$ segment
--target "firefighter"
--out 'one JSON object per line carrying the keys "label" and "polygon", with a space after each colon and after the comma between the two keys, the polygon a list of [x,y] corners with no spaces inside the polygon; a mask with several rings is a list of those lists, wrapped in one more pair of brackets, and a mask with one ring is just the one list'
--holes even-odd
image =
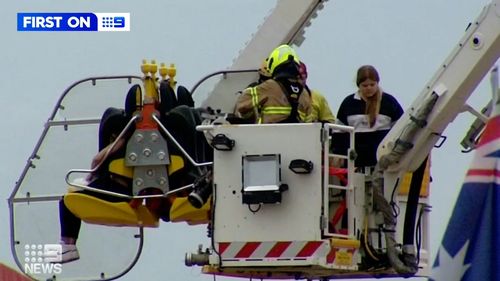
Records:
{"label": "firefighter", "polygon": [[331,123],[335,123],[335,118],[333,115],[328,103],[326,99],[319,91],[310,89],[307,84],[307,80],[308,74],[306,65],[302,62],[300,62],[299,70],[301,78],[305,88],[311,96],[312,104],[312,122]]}
{"label": "firefighter", "polygon": [[267,69],[271,75],[271,79],[266,80],[256,86],[245,89],[237,101],[235,108],[235,114],[239,117],[253,122],[258,124],[263,123],[288,123],[311,122],[312,105],[311,98],[305,89],[300,78],[299,69],[300,61],[294,49],[287,45],[281,45],[272,51],[267,60]]}

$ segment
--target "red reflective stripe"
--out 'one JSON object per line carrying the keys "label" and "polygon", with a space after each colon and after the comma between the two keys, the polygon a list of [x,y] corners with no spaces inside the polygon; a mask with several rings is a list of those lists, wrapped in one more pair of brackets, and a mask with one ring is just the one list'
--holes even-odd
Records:
{"label": "red reflective stripe", "polygon": [[334,249],[333,247],[328,254],[326,258],[326,262],[329,263],[333,263],[335,259],[336,251],[335,247]]}
{"label": "red reflective stripe", "polygon": [[500,132],[497,130],[500,126],[500,116],[496,115],[498,116],[492,117],[490,118],[487,123],[479,142],[478,146],[480,147],[485,144],[495,140],[496,139],[500,138]]}
{"label": "red reflective stripe", "polygon": [[347,208],[346,205],[346,199],[344,198],[340,203],[340,205],[338,206],[336,211],[331,221],[331,222],[333,229],[344,215]]}
{"label": "red reflective stripe", "polygon": [[493,176],[498,177],[500,176],[500,172],[499,170],[485,169],[470,169],[467,173],[468,176]]}
{"label": "red reflective stripe", "polygon": [[297,255],[297,257],[308,257],[312,255],[321,245],[324,242],[318,241],[310,241],[312,242],[308,242],[300,251]]}
{"label": "red reflective stripe", "polygon": [[282,253],[286,250],[291,243],[291,241],[287,241],[285,242],[277,242],[273,247],[266,255],[265,257],[271,258],[280,257]]}
{"label": "red reflective stripe", "polygon": [[235,258],[247,258],[251,256],[251,255],[255,250],[261,243],[262,242],[249,242],[245,244],[236,255]]}
{"label": "red reflective stripe", "polygon": [[229,242],[223,242],[219,243],[219,253],[221,256],[226,249],[227,249],[230,244]]}

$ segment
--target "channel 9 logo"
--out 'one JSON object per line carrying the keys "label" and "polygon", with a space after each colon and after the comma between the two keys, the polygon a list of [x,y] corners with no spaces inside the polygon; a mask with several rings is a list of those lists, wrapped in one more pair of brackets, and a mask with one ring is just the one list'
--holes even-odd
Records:
{"label": "channel 9 logo", "polygon": [[100,31],[130,31],[130,13],[17,13],[17,31]]}
{"label": "channel 9 logo", "polygon": [[62,246],[59,244],[26,244],[24,248],[24,272],[28,274],[58,274],[62,273],[62,267],[61,263],[62,257]]}
{"label": "channel 9 logo", "polygon": [[102,20],[102,28],[124,28],[125,26],[125,17],[120,16],[117,16],[113,17],[103,17]]}

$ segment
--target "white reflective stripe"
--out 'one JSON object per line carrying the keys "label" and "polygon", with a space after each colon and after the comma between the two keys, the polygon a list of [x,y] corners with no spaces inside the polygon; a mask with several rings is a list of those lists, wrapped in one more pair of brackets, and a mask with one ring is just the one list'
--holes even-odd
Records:
{"label": "white reflective stripe", "polygon": [[391,129],[392,125],[392,120],[389,116],[382,114],[378,114],[376,121],[373,127],[370,128],[367,114],[358,114],[352,115],[347,117],[348,126],[354,127],[356,132],[371,132],[379,130],[387,130]]}
{"label": "white reflective stripe", "polygon": [[[288,242],[286,241],[268,241],[264,242],[255,241],[251,242],[231,242],[222,254],[222,259],[263,259],[271,253],[274,247],[279,243]],[[326,256],[330,252],[330,247],[328,241],[291,241],[286,247],[284,251],[273,251],[272,257],[266,257],[270,259],[274,258],[278,259],[283,258],[297,258],[299,254],[304,250],[304,247],[315,247],[314,251],[310,248],[305,252],[310,252],[310,254],[301,258],[306,258],[322,256]],[[244,254],[239,252],[249,243],[260,243],[253,252]],[[317,247],[308,243],[317,243],[322,243]],[[240,253],[241,257],[235,257]],[[277,256],[278,252],[279,256]]]}
{"label": "white reflective stripe", "polygon": [[287,249],[281,254],[281,257],[296,257],[298,254],[308,242],[306,241],[297,241],[292,243],[291,243]]}
{"label": "white reflective stripe", "polygon": [[263,243],[259,245],[255,251],[254,251],[250,257],[253,258],[262,258],[266,256],[269,252],[276,244],[276,242],[263,242]]}
{"label": "white reflective stripe", "polygon": [[242,248],[246,243],[244,242],[233,242],[229,244],[229,245],[223,253],[222,256],[224,258],[234,258],[237,254]]}

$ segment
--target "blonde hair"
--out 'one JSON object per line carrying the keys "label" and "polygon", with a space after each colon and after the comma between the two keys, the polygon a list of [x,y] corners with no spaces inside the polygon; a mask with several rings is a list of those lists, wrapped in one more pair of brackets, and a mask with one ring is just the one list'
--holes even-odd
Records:
{"label": "blonde hair", "polygon": [[[377,92],[373,96],[369,97],[363,97],[366,103],[365,114],[369,115],[368,116],[370,127],[374,127],[376,119],[379,112],[382,92],[379,86]],[[377,71],[373,66],[369,65],[363,65],[357,70],[356,85],[359,87],[360,84],[367,80],[377,81],[377,84],[380,80],[379,75]]]}

